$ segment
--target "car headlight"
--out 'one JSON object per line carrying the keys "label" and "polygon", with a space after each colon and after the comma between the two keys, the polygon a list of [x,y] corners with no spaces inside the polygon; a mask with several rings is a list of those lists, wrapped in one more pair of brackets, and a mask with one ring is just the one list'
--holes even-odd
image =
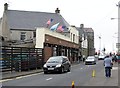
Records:
{"label": "car headlight", "polygon": [[61,67],[61,64],[57,64],[59,65],[56,65],[56,67]]}
{"label": "car headlight", "polygon": [[45,67],[47,67],[46,63],[43,67],[47,68]]}

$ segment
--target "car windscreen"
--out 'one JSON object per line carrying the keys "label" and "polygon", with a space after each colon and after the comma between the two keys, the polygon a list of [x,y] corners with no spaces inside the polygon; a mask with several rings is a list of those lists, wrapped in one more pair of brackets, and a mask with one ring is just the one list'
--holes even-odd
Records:
{"label": "car windscreen", "polygon": [[58,57],[50,57],[47,62],[48,63],[62,63],[62,58]]}
{"label": "car windscreen", "polygon": [[90,60],[95,58],[94,57],[89,57],[86,59]]}

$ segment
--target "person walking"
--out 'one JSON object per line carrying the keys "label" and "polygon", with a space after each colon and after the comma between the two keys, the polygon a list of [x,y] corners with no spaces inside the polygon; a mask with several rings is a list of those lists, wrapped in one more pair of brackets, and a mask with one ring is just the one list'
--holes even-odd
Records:
{"label": "person walking", "polygon": [[106,78],[107,77],[111,77],[111,73],[112,65],[113,65],[112,60],[109,55],[105,57],[104,61],[105,73]]}

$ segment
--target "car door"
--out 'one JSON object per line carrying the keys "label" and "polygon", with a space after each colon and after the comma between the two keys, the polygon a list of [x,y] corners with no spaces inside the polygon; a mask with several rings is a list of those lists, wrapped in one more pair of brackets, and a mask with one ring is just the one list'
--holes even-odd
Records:
{"label": "car door", "polygon": [[63,58],[65,59],[65,63],[66,69],[64,70],[68,70],[69,69],[70,63],[67,57]]}
{"label": "car door", "polygon": [[64,70],[67,70],[67,63],[66,58],[63,58],[63,64]]}

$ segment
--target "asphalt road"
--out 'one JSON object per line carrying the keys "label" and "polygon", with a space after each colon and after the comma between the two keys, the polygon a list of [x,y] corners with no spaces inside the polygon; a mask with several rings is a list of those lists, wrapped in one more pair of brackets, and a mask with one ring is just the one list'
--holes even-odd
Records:
{"label": "asphalt road", "polygon": [[104,70],[103,64],[103,60],[97,61],[97,64],[95,65],[84,65],[83,63],[72,66],[71,71],[66,73],[61,73],[63,74],[56,73],[44,74],[43,72],[35,74],[24,76],[11,79],[3,81],[2,84],[4,86],[70,86],[72,85],[72,81],[74,81],[75,84],[73,85],[78,86],[84,86],[85,83],[89,81],[92,77],[92,73],[94,69],[96,73],[99,73],[103,68]]}

